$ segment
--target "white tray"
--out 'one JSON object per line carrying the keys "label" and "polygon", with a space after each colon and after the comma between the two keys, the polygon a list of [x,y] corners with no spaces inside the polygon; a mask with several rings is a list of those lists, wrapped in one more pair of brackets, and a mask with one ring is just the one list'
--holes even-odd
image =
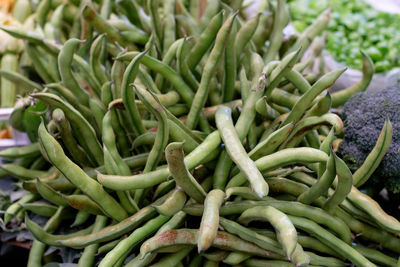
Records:
{"label": "white tray", "polygon": [[400,1],[398,0],[363,0],[366,2],[376,9],[380,11],[391,13],[395,13],[400,14]]}

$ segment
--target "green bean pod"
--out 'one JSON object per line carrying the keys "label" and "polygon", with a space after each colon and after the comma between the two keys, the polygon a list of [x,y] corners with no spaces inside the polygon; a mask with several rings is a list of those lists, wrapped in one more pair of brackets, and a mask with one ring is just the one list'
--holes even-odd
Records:
{"label": "green bean pod", "polygon": [[203,214],[200,225],[197,244],[198,249],[198,253],[207,250],[212,244],[217,234],[218,227],[219,223],[219,209],[222,204],[224,200],[225,194],[222,190],[214,189],[208,193],[204,202],[204,209]]}
{"label": "green bean pod", "polygon": [[22,204],[28,203],[34,201],[39,198],[38,194],[28,192],[28,193],[21,198],[17,201],[12,204],[5,210],[4,217],[4,225],[7,225],[11,220],[15,216],[20,212],[22,208]]}
{"label": "green bean pod", "polygon": [[277,238],[283,249],[287,258],[290,259],[296,247],[297,243],[297,232],[289,218],[285,214],[271,206],[264,207],[257,207],[251,208],[242,213],[238,220],[242,223],[248,224],[251,220],[266,220],[271,223],[275,230],[277,234]]}
{"label": "green bean pod", "polygon": [[260,20],[256,30],[253,35],[252,40],[256,47],[258,52],[259,51],[263,49],[262,48],[265,44],[265,43],[269,38],[270,35],[273,28],[272,26],[274,18],[269,10],[261,9],[260,12]]}
{"label": "green bean pod", "polygon": [[205,104],[209,90],[209,86],[211,79],[213,76],[216,65],[224,50],[226,41],[229,37],[233,23],[235,19],[237,14],[235,13],[226,20],[217,34],[215,44],[208,58],[205,66],[203,72],[199,87],[194,97],[192,105],[191,105],[186,124],[190,129],[194,129],[196,127],[201,111]]}
{"label": "green bean pod", "polygon": [[347,224],[351,230],[351,231],[361,235],[365,238],[372,241],[379,243],[381,246],[397,253],[400,253],[400,243],[399,239],[395,237],[390,233],[381,229],[376,228],[371,226],[356,219],[351,215],[344,211],[340,209],[336,209],[334,213],[337,216]]}
{"label": "green bean pod", "polygon": [[55,80],[59,80],[58,77],[53,77],[53,75],[52,71],[47,68],[48,62],[44,60],[52,57],[52,55],[48,55],[44,54],[43,50],[40,50],[38,46],[30,43],[26,46],[27,55],[28,54],[34,68],[42,80],[46,83],[51,83],[57,81]]}
{"label": "green bean pod", "polygon": [[222,261],[225,263],[231,265],[235,265],[239,264],[248,259],[252,256],[251,255],[246,253],[236,252],[232,252]]}
{"label": "green bean pod", "polygon": [[244,199],[253,200],[261,200],[263,199],[259,197],[248,187],[231,187],[226,190],[226,200],[230,198],[232,196],[239,196]]}
{"label": "green bean pod", "polygon": [[211,19],[214,15],[218,13],[221,7],[221,4],[218,2],[209,2],[211,3],[207,3],[207,5],[204,10],[201,18],[199,22],[199,26],[200,30],[204,31],[207,25],[209,25]]}
{"label": "green bean pod", "polygon": [[282,127],[290,122],[296,123],[302,117],[304,113],[310,106],[313,100],[322,92],[333,84],[346,69],[342,69],[338,70],[332,71],[323,76],[303,95],[302,95],[281,125]]}
{"label": "green bean pod", "polygon": [[72,235],[51,235],[47,233],[38,225],[26,218],[28,228],[37,239],[47,244],[55,246],[64,246],[76,248],[83,248],[89,245],[112,240],[134,229],[144,222],[155,216],[157,214],[153,207],[147,207],[142,209],[130,217],[116,224],[108,226],[96,232],[92,233],[92,227],[77,232]]}
{"label": "green bean pod", "polygon": [[120,205],[103,189],[99,183],[92,179],[81,169],[69,159],[65,155],[61,147],[57,142],[47,131],[43,123],[39,127],[39,137],[41,145],[50,161],[64,174],[66,178],[79,188],[98,204],[106,214],[118,221],[125,219],[127,215]]}
{"label": "green bean pod", "polygon": [[42,216],[49,217],[53,216],[56,212],[57,211],[57,207],[52,205],[47,204],[38,202],[33,202],[35,203],[29,203],[21,204],[24,209],[26,210]]}
{"label": "green bean pod", "polygon": [[[164,55],[162,61],[163,65],[169,66],[173,60],[176,56],[178,48],[179,48],[184,40],[184,38],[180,38],[170,45]],[[161,74],[157,73],[154,80],[157,88],[164,88],[164,78]]]}
{"label": "green bean pod", "polygon": [[76,162],[85,166],[90,166],[90,163],[85,154],[85,152],[77,143],[73,136],[71,127],[65,116],[64,112],[58,108],[53,111],[52,116],[53,120],[56,124],[60,133],[63,143],[70,154],[74,160]]}
{"label": "green bean pod", "polygon": [[325,114],[326,113],[328,113],[331,107],[332,98],[330,93],[328,91],[327,94],[324,96],[319,98],[317,102],[305,113],[304,117],[319,116],[321,116]]}
{"label": "green bean pod", "polygon": [[[181,211],[180,211],[174,215],[171,219],[162,226],[159,229],[155,235],[157,235],[169,230],[177,228],[183,224],[186,217],[185,213]],[[143,259],[140,254],[138,255],[125,266],[137,266],[135,267],[141,266],[146,267],[151,261],[155,260],[154,259],[157,255],[157,253],[148,253]]]}
{"label": "green bean pod", "polygon": [[187,195],[191,197],[198,202],[201,203],[205,200],[206,193],[199,183],[195,179],[188,170],[187,166],[185,164],[184,160],[183,147],[183,143],[170,143],[165,150],[165,154],[168,165],[169,171],[175,180],[177,185],[179,185]]}
{"label": "green bean pod", "polygon": [[[248,133],[255,118],[256,113],[254,109],[254,105],[256,101],[263,93],[266,81],[264,73],[260,74],[256,70],[257,74],[254,78],[254,83],[252,89],[248,95],[246,101],[244,105],[241,113],[235,125],[235,129],[241,142],[245,138]],[[221,152],[214,175],[214,187],[217,188],[224,189],[227,180],[229,175],[229,171],[232,164],[232,160],[229,155],[226,149]],[[255,60],[256,61],[254,69],[259,68],[261,72],[262,62],[261,64]],[[253,55],[257,55],[251,59],[257,58],[258,54]]]}
{"label": "green bean pod", "polygon": [[32,12],[32,9],[31,4],[29,1],[21,0],[15,2],[11,11],[12,16],[21,23],[24,23]]}
{"label": "green bean pod", "polygon": [[366,247],[356,244],[358,245],[353,245],[354,249],[371,261],[381,265],[388,266],[397,267],[397,263],[396,259],[393,258],[382,253],[375,249],[373,249]]}
{"label": "green bean pod", "polygon": [[331,151],[329,158],[326,164],[326,169],[322,176],[320,177],[316,183],[312,185],[310,189],[298,196],[297,200],[302,203],[306,204],[310,204],[316,200],[317,198],[326,193],[333,182],[336,176],[336,170],[335,157],[333,153],[333,151]]}
{"label": "green bean pod", "polygon": [[143,134],[136,137],[133,142],[132,144],[132,148],[135,149],[136,149],[139,147],[148,145],[152,146],[154,143],[156,136],[157,133],[155,132],[147,132]]}
{"label": "green bean pod", "polygon": [[[172,68],[158,60],[148,55],[144,55],[142,59],[141,58],[141,63],[154,71],[159,73],[172,84],[173,84],[176,90],[180,95],[187,105],[191,105],[194,95],[192,91],[188,85],[184,81]],[[128,52],[120,55],[115,59],[120,60],[132,60],[135,56],[139,54],[139,52]]]}
{"label": "green bean pod", "polygon": [[84,117],[74,108],[68,103],[63,101],[62,99],[55,95],[50,94],[46,93],[35,93],[31,95],[35,98],[39,99],[52,106],[63,110],[65,115],[70,122],[70,123],[75,124],[79,132],[82,136],[82,140],[84,140],[89,152],[91,157],[93,157],[98,164],[101,165],[103,164],[103,152],[100,144],[98,140],[94,129]]}
{"label": "green bean pod", "polygon": [[36,181],[36,187],[39,194],[46,200],[57,205],[62,206],[67,206],[68,204],[68,202],[63,198],[61,194],[54,190],[53,188],[46,184],[40,181],[42,180],[38,179]]}
{"label": "green bean pod", "polygon": [[271,238],[264,235],[258,234],[258,233],[231,220],[221,217],[220,219],[220,223],[228,233],[234,234],[238,236],[242,239],[255,244],[260,247],[273,253],[274,253],[276,258],[285,258],[285,253],[282,249],[281,245],[275,240]]}
{"label": "green bean pod", "polygon": [[[102,135],[103,143],[105,168],[108,174],[121,175],[130,175],[131,173],[129,166],[123,160],[118,151],[116,141],[116,137],[112,125],[112,117],[114,110],[109,110],[106,114],[103,119],[103,124]],[[117,191],[117,194],[123,208],[130,214],[134,213],[137,209],[137,205],[131,198],[129,191]]]}
{"label": "green bean pod", "polygon": [[[115,27],[110,24],[95,11],[92,6],[86,5],[83,8],[82,13],[83,17],[99,32],[101,33],[105,33],[107,36],[112,42],[116,42],[122,45],[127,45],[127,43],[119,33]],[[135,44],[129,44],[130,48],[135,48]]]}
{"label": "green bean pod", "polygon": [[106,73],[104,68],[101,63],[101,57],[100,57],[106,43],[105,35],[103,34],[97,37],[93,42],[90,48],[90,58],[89,63],[91,70],[94,75],[99,81],[102,84],[106,83],[109,79]]}
{"label": "green bean pod", "polygon": [[293,267],[293,264],[286,261],[278,260],[269,260],[253,258],[250,258],[246,260],[242,263],[246,266],[255,267],[267,266],[270,267]]}
{"label": "green bean pod", "polygon": [[300,141],[308,132],[321,126],[322,125],[331,125],[334,129],[336,134],[341,134],[343,127],[343,122],[341,118],[335,114],[332,113],[328,113],[321,116],[315,116],[307,117],[299,121],[298,121],[296,125],[284,144],[281,145],[284,147],[293,147],[297,145]]}
{"label": "green bean pod", "polygon": [[0,152],[0,157],[12,159],[21,158],[27,158],[39,156],[41,154],[40,149],[40,143],[36,142],[25,146],[8,148],[1,151]]}
{"label": "green bean pod", "polygon": [[351,190],[347,196],[348,201],[349,200],[359,208],[366,213],[381,227],[387,231],[394,233],[400,233],[400,222],[395,218],[389,215],[380,207],[378,203],[367,195],[360,192],[356,187],[352,186]]}
{"label": "green bean pod", "polygon": [[[276,67],[272,69],[274,65],[274,61],[269,62],[265,68],[264,69],[267,75],[268,80],[267,85],[265,92],[266,97],[269,99],[274,88],[277,87],[280,81],[293,67],[298,60],[299,59],[299,55],[300,49],[289,54],[282,59]],[[272,70],[267,70],[267,69],[270,65],[271,69]]]}
{"label": "green bean pod", "polygon": [[[296,266],[303,266],[301,267],[309,266],[311,262],[312,264],[315,262],[312,262],[316,257],[313,258],[311,255],[316,255],[312,253],[313,254],[305,253],[302,247],[298,242],[294,251],[291,256],[291,260],[294,264]],[[332,261],[334,261],[337,259],[332,258]],[[325,261],[328,262],[328,261],[329,260]]]}
{"label": "green bean pod", "polygon": [[240,29],[237,34],[237,38],[236,36],[235,41],[234,47],[235,45],[236,62],[240,62],[240,57],[243,53],[243,51],[246,46],[250,41],[255,33],[260,21],[260,17],[261,13],[258,13],[257,15],[247,21]]}
{"label": "green bean pod", "polygon": [[[78,262],[78,267],[88,267],[93,265],[95,260],[95,255],[99,246],[98,244],[92,244],[92,245],[85,247],[85,248]],[[94,221],[93,233],[94,233],[104,228],[107,222],[107,217],[98,215],[100,216],[97,216],[95,222]]]}
{"label": "green bean pod", "polygon": [[377,141],[374,147],[360,167],[353,175],[353,184],[358,187],[365,183],[373,173],[379,165],[390,146],[392,138],[392,131],[393,133],[392,125],[389,119],[387,119],[384,124]]}
{"label": "green bean pod", "polygon": [[180,262],[193,250],[193,246],[186,246],[180,250],[179,251],[172,254],[167,255],[162,258],[157,262],[151,265],[151,266],[156,267],[172,267],[179,266],[179,263],[181,266],[185,266]]}
{"label": "green bean pod", "polygon": [[92,98],[90,99],[89,100],[89,107],[93,117],[94,117],[95,123],[95,128],[100,130],[102,127],[102,121],[105,114],[105,108],[103,105],[103,103],[96,99]]}
{"label": "green bean pod", "polygon": [[376,266],[360,254],[349,245],[339,239],[321,227],[317,224],[308,219],[293,216],[289,216],[290,219],[296,227],[313,235],[320,240],[337,252],[348,259],[357,266]]}
{"label": "green bean pod", "polygon": [[51,84],[46,84],[46,88],[50,88],[49,92],[54,93],[68,101],[71,105],[79,111],[82,115],[87,120],[93,125],[93,119],[92,114],[89,108],[79,103],[78,99],[76,97],[70,90],[59,83],[49,83]]}
{"label": "green bean pod", "polygon": [[[255,161],[255,164],[259,171],[263,172],[287,165],[295,163],[305,163],[322,162],[326,162],[328,158],[327,154],[319,150],[311,148],[302,147],[298,148],[290,148],[281,150],[270,155],[265,156]],[[240,186],[246,182],[246,178],[244,174],[240,173],[232,178],[228,183],[227,188],[231,187]]]}
{"label": "green bean pod", "polygon": [[40,177],[47,176],[48,172],[46,171],[35,170],[31,169],[27,169],[21,166],[13,164],[2,164],[1,166],[0,164],[0,169],[6,172],[7,174],[19,179],[24,180],[33,180]]}
{"label": "green bean pod", "polygon": [[163,28],[163,24],[161,20],[160,14],[158,12],[158,8],[160,4],[159,0],[151,0],[147,2],[147,8],[150,14],[150,16],[152,24],[153,34],[156,38],[156,45],[160,51],[163,51],[162,47],[163,43],[164,35]]}
{"label": "green bean pod", "polygon": [[289,124],[275,131],[267,138],[258,143],[256,147],[251,150],[248,154],[251,159],[256,160],[264,156],[266,156],[270,154],[280,146],[287,138],[292,130],[293,130],[294,126],[291,122]]}
{"label": "green bean pod", "polygon": [[240,140],[233,125],[231,114],[231,110],[226,107],[222,107],[217,110],[216,119],[217,127],[225,144],[225,147],[229,155],[233,161],[237,164],[240,169],[244,174],[249,181],[253,189],[258,196],[262,198],[268,194],[268,185],[265,181],[260,172],[257,168],[256,164],[248,157],[246,152],[242,145]]}
{"label": "green bean pod", "polygon": [[286,0],[279,0],[275,11],[272,30],[269,37],[270,45],[264,57],[265,64],[273,60],[274,60],[279,50],[282,43],[283,37],[283,30],[288,22],[289,14],[286,4]]}
{"label": "green bean pod", "polygon": [[88,105],[89,97],[87,93],[80,87],[75,78],[71,70],[71,65],[73,60],[73,56],[74,52],[77,48],[77,47],[83,42],[77,39],[69,39],[64,45],[59,54],[58,59],[58,65],[62,81],[65,86],[66,87],[73,92],[73,93],[82,104]]}
{"label": "green bean pod", "polygon": [[70,206],[78,210],[81,210],[86,212],[90,214],[100,215],[104,215],[104,214],[99,206],[87,196],[85,195],[62,195],[63,198],[67,200],[69,206]]}
{"label": "green bean pod", "polygon": [[[15,71],[8,70],[4,69],[0,69],[0,76],[14,83],[19,86],[26,88],[24,89],[29,89],[33,88],[35,89],[42,90],[43,86],[40,84],[31,80],[26,77]],[[13,103],[12,106],[15,102],[15,101],[11,102]]]}
{"label": "green bean pod", "polygon": [[335,208],[344,200],[351,190],[353,178],[351,172],[346,165],[344,161],[337,157],[332,150],[331,153],[335,159],[335,167],[338,180],[335,192],[324,204],[323,209],[331,213],[332,213]]}
{"label": "green bean pod", "polygon": [[339,254],[317,239],[316,238],[304,235],[298,235],[298,242],[303,248],[310,249],[314,251],[333,256],[337,258],[342,258]]}
{"label": "green bean pod", "polygon": [[162,204],[154,206],[158,213],[165,216],[172,216],[178,212],[182,209],[186,201],[186,195],[182,189],[178,187],[174,190],[172,192]]}
{"label": "green bean pod", "polygon": [[288,52],[290,52],[296,49],[301,48],[301,55],[303,55],[306,50],[310,45],[312,41],[318,35],[328,26],[329,18],[330,20],[331,10],[329,9],[324,12],[320,14],[310,26],[306,28],[306,29],[296,41],[296,42],[291,48]]}
{"label": "green bean pod", "polygon": [[[35,239],[32,244],[30,249],[27,267],[37,267],[42,266],[42,258],[45,251],[46,245],[45,243],[39,242],[41,241]],[[59,207],[56,212],[46,223],[44,227],[44,228],[46,232],[51,233],[55,231],[61,223],[63,214],[65,210],[64,207]]]}
{"label": "green bean pod", "polygon": [[100,267],[107,266],[112,266],[118,261],[120,257],[126,257],[126,252],[131,250],[134,246],[138,244],[142,241],[147,237],[159,229],[162,225],[168,221],[170,217],[161,215],[149,221],[141,227],[132,232],[128,237],[119,242],[117,246],[109,252],[106,255],[102,260],[99,265]]}
{"label": "green bean pod", "polygon": [[144,51],[133,58],[127,67],[124,73],[122,82],[121,87],[121,94],[124,105],[128,112],[132,127],[137,135],[144,134],[145,130],[142,124],[142,121],[135,102],[135,92],[130,86],[135,80],[139,67],[142,58],[148,51]]}
{"label": "green bean pod", "polygon": [[63,21],[65,19],[64,12],[65,14],[66,5],[65,4],[61,4],[54,10],[49,21],[45,25],[44,31],[47,32],[46,36],[50,35],[50,39],[52,39],[58,42],[62,43],[63,41],[62,25]]}
{"label": "green bean pod", "polygon": [[297,71],[292,69],[292,70],[288,72],[285,76],[302,94],[306,93],[311,87],[311,86],[309,83],[301,73]]}
{"label": "green bean pod", "polygon": [[92,215],[82,210],[79,210],[76,214],[73,223],[72,222],[71,227],[73,227],[78,226],[84,224],[88,219]]}
{"label": "green bean pod", "polygon": [[179,46],[176,53],[178,68],[179,72],[183,78],[189,85],[193,90],[196,90],[199,86],[199,84],[197,80],[187,65],[186,59],[188,55],[189,51],[189,47],[191,44],[192,39],[190,38],[184,38],[184,39]]}
{"label": "green bean pod", "polygon": [[[145,241],[142,245],[140,249],[141,258],[143,257],[148,253],[155,251],[162,248],[174,245],[196,245],[198,237],[199,231],[194,229],[180,229],[178,230],[169,230],[161,234],[155,236]],[[239,251],[249,253],[255,255],[266,257],[271,257],[269,256],[275,255],[269,251],[262,249],[259,247],[228,233],[219,231],[216,236],[213,242],[212,246],[214,247],[232,251]]]}
{"label": "green bean pod", "polygon": [[232,101],[233,99],[235,82],[236,78],[236,71],[238,62],[236,59],[236,50],[235,41],[237,37],[237,25],[233,23],[231,31],[228,38],[224,55],[224,60],[225,74],[223,87],[222,92],[222,101],[225,102]]}
{"label": "green bean pod", "polygon": [[206,258],[206,259],[210,261],[219,262],[225,259],[225,258],[229,253],[228,251],[222,250],[213,250],[215,251],[206,252],[202,253],[202,256]]}
{"label": "green bean pod", "polygon": [[370,83],[373,77],[374,71],[375,73],[374,65],[370,57],[365,52],[361,50],[361,52],[363,59],[362,71],[363,75],[361,80],[355,84],[349,87],[339,91],[332,94],[332,107],[336,108],[342,105],[353,95],[359,92],[365,91]]}
{"label": "green bean pod", "polygon": [[144,172],[148,172],[154,170],[158,164],[163,154],[162,153],[166,146],[168,142],[169,133],[169,129],[167,121],[167,116],[162,105],[155,95],[139,87],[134,87],[138,95],[138,96],[145,105],[150,112],[157,118],[158,122],[157,133],[154,144],[151,150],[147,161],[145,167]]}
{"label": "green bean pod", "polygon": [[175,40],[175,34],[176,36],[175,30],[176,26],[175,19],[175,0],[169,0],[164,3],[163,6],[165,16],[163,19],[163,30],[164,32],[162,48],[163,47],[165,51],[165,49],[170,47],[171,45]]}

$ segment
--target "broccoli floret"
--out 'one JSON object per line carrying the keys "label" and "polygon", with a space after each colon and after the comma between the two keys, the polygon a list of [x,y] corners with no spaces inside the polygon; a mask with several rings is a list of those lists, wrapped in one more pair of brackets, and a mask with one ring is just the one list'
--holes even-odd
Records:
{"label": "broccoli floret", "polygon": [[338,153],[347,163],[352,172],[356,171],[364,161],[375,145],[376,141],[383,126],[387,115],[391,121],[393,128],[392,142],[387,153],[384,157],[381,163],[369,180],[367,185],[381,188],[386,187],[387,190],[395,194],[400,193],[400,84],[378,91],[368,91],[359,93],[355,95],[347,101],[343,108],[344,134],[344,138],[339,147]]}

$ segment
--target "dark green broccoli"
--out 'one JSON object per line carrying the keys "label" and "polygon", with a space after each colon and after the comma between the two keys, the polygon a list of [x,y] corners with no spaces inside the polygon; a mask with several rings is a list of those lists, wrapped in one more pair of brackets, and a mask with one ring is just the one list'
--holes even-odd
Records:
{"label": "dark green broccoli", "polygon": [[368,91],[359,93],[355,95],[347,101],[343,108],[344,134],[344,138],[339,147],[338,153],[346,162],[353,173],[360,167],[374,146],[385,121],[386,116],[388,116],[393,126],[393,131],[392,142],[388,151],[381,163],[369,180],[366,185],[372,186],[379,190],[384,187],[390,192],[396,194],[400,193],[400,83],[395,86],[379,91]]}

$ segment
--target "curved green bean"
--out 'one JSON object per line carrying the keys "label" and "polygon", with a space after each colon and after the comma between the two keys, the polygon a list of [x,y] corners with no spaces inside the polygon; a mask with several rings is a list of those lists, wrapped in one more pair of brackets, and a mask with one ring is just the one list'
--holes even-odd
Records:
{"label": "curved green bean", "polygon": [[[126,190],[144,188],[150,187],[158,184],[162,182],[167,180],[168,176],[170,175],[170,171],[166,168],[160,168],[160,169],[144,174],[140,174],[132,176],[118,176],[98,174],[97,177],[98,181],[107,187],[116,190]],[[219,151],[215,149],[219,148],[221,140],[218,132],[216,131],[208,136],[198,147],[185,157],[184,161],[188,169],[192,169],[197,166],[201,163],[205,163],[206,160],[211,160],[217,156]]]}
{"label": "curved green bean", "polygon": [[236,163],[239,168],[244,174],[249,181],[253,189],[257,195],[261,198],[268,195],[268,186],[259,170],[257,168],[256,164],[248,157],[246,152],[242,145],[240,140],[233,125],[231,114],[231,110],[226,107],[222,107],[217,110],[216,117],[217,129],[218,127],[221,137],[225,143],[225,147],[228,153],[232,160]]}
{"label": "curved green bean", "polygon": [[287,258],[290,260],[297,244],[297,232],[289,218],[285,214],[271,206],[265,206],[263,207],[257,207],[251,208],[243,212],[239,218],[238,221],[242,223],[247,224],[251,221],[256,220],[266,220],[271,223],[275,230],[277,234],[277,238],[283,249]]}
{"label": "curved green bean", "polygon": [[224,200],[225,194],[222,190],[214,189],[209,192],[206,197],[204,203],[204,209],[203,214],[200,225],[197,244],[198,249],[198,253],[207,250],[212,244],[217,234],[219,222],[219,210]]}
{"label": "curved green bean", "polygon": [[332,107],[336,108],[344,104],[350,97],[358,92],[361,92],[367,89],[368,86],[373,77],[374,71],[375,73],[374,65],[370,57],[365,52],[361,50],[361,52],[363,59],[363,64],[362,68],[363,76],[361,80],[355,84],[349,87],[339,91],[332,94]]}
{"label": "curved green bean", "polygon": [[208,58],[205,66],[203,72],[199,87],[193,99],[187,119],[186,124],[190,129],[194,129],[196,127],[201,111],[205,104],[209,90],[209,86],[211,79],[213,76],[216,65],[224,50],[226,40],[229,38],[229,34],[231,31],[232,26],[237,14],[236,12],[226,20],[217,34],[215,44]]}
{"label": "curved green bean", "polygon": [[[322,162],[326,162],[328,158],[327,154],[319,150],[311,148],[303,147],[297,148],[290,148],[281,150],[270,155],[265,156],[255,161],[255,164],[259,171],[263,172],[287,165],[297,163],[307,163]],[[240,186],[246,182],[246,178],[244,174],[240,173],[232,178],[228,183],[227,188],[231,187]]]}
{"label": "curved green bean", "polygon": [[125,219],[127,215],[120,205],[103,189],[101,185],[91,178],[81,169],[69,159],[65,155],[61,147],[57,142],[47,131],[42,121],[38,131],[40,143],[49,159],[64,175],[64,176],[96,202],[103,210],[107,214],[118,221]]}
{"label": "curved green bean", "polygon": [[381,131],[377,141],[374,147],[365,160],[361,166],[356,171],[353,175],[353,184],[358,187],[365,183],[373,173],[379,165],[388,150],[391,143],[392,137],[392,131],[393,133],[392,125],[389,119],[387,119],[384,124]]}
{"label": "curved green bean", "polygon": [[87,105],[89,100],[89,95],[80,87],[75,78],[71,70],[71,65],[73,60],[73,56],[74,52],[77,48],[77,47],[83,42],[77,39],[69,39],[62,47],[58,56],[58,65],[62,81],[65,86],[66,87],[73,92],[73,93],[82,104]]}
{"label": "curved green bean", "polygon": [[336,189],[334,193],[323,205],[323,209],[331,213],[332,213],[335,208],[344,200],[351,190],[353,178],[351,172],[343,160],[336,156],[336,154],[331,150],[331,154],[335,159],[335,164],[336,174],[338,178]]}

